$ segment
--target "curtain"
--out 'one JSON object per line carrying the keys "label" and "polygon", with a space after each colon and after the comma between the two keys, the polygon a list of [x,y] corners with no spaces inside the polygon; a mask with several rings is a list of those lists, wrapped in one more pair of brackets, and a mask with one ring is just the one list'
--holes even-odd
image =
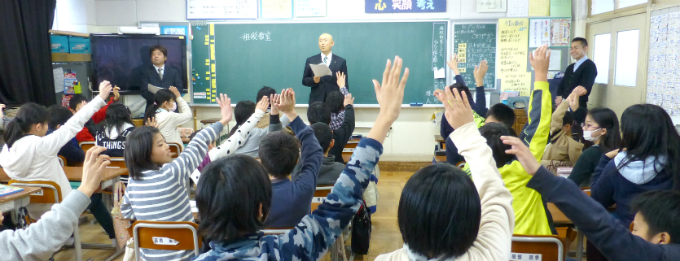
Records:
{"label": "curtain", "polygon": [[33,102],[47,106],[55,104],[56,100],[51,60],[50,38],[49,31],[52,27],[55,12],[56,0],[0,0],[0,103],[11,105],[19,105],[29,102]]}

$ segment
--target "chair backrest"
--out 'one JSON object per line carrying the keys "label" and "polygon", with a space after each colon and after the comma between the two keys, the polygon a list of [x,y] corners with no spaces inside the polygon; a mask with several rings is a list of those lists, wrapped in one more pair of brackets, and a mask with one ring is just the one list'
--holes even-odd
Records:
{"label": "chair backrest", "polygon": [[318,186],[315,191],[314,196],[312,199],[311,206],[311,211],[315,210],[320,206],[323,201],[330,193],[334,185],[328,185],[324,186]]}
{"label": "chair backrest", "polygon": [[110,160],[111,162],[109,166],[106,167],[112,168],[110,167],[126,168],[125,160],[124,157],[111,157]]}
{"label": "chair backrest", "polygon": [[186,221],[178,222],[156,221],[146,221],[138,220],[132,224],[136,256],[140,257],[140,248],[160,250],[171,250],[175,251],[182,250],[193,250],[198,257],[201,244],[197,231],[199,226],[195,223]]}
{"label": "chair backrest", "polygon": [[[563,261],[566,253],[562,240],[556,236],[535,236],[513,235],[512,240],[511,255],[510,260],[552,260]],[[524,258],[519,256],[529,256],[530,258]],[[537,259],[536,256],[541,256],[541,258]],[[532,254],[535,256],[531,259]]]}
{"label": "chair backrest", "polygon": [[82,150],[86,151],[95,146],[96,146],[96,143],[93,141],[82,141],[84,142],[80,142],[79,144]]}
{"label": "chair backrest", "polygon": [[179,157],[179,156],[183,150],[181,144],[173,142],[168,142],[167,144],[169,145],[171,152],[173,156],[173,158],[175,158]]}
{"label": "chair backrest", "polygon": [[50,181],[26,181],[10,180],[8,185],[20,186],[33,187],[37,187],[42,188],[42,191],[35,193],[30,195],[30,203],[37,203],[56,204],[62,201],[62,196],[60,187],[57,183]]}
{"label": "chair backrest", "polygon": [[585,193],[589,196],[591,196],[591,188],[589,187],[586,187],[582,188],[582,192],[583,190],[584,192]]}
{"label": "chair backrest", "polygon": [[266,235],[279,235],[284,234],[294,228],[292,228],[292,227],[290,228],[267,228],[262,230],[262,232]]}
{"label": "chair backrest", "polygon": [[67,166],[67,161],[65,157],[60,155],[58,157],[59,162],[62,167]]}

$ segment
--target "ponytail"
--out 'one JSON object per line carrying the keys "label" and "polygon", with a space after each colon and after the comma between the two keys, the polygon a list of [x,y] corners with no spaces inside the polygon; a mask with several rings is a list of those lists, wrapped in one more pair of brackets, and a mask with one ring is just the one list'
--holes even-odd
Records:
{"label": "ponytail", "polygon": [[239,127],[248,120],[255,111],[256,105],[254,102],[246,100],[244,101],[238,102],[234,110],[235,119],[237,124],[231,130],[228,137],[230,137],[237,131]]}
{"label": "ponytail", "polygon": [[33,103],[28,103],[23,105],[22,105],[18,111],[16,118],[8,124],[3,136],[3,137],[9,149],[18,140],[27,135],[27,134],[35,124],[43,124],[47,125],[49,118],[49,114],[47,110],[44,106]]}
{"label": "ponytail", "polygon": [[154,118],[156,114],[156,112],[164,102],[175,101],[176,101],[177,97],[170,90],[164,89],[162,89],[157,91],[154,97],[154,104],[148,108],[144,115],[144,124],[146,124],[150,118]]}

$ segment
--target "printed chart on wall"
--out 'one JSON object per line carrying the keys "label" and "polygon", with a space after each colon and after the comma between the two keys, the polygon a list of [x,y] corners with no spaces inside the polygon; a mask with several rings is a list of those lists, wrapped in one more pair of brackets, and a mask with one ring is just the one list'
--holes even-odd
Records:
{"label": "printed chart on wall", "polygon": [[459,61],[458,67],[461,75],[467,86],[475,86],[474,73],[475,66],[485,59],[488,63],[489,69],[484,79],[485,89],[496,89],[495,75],[496,59],[496,24],[456,24],[453,31],[454,37],[454,41],[453,48],[458,57]]}
{"label": "printed chart on wall", "polygon": [[672,116],[680,116],[680,82],[676,75],[680,75],[680,42],[680,32],[678,29],[680,26],[680,12],[674,12],[651,17],[649,62],[648,71],[647,95],[646,99],[647,103],[658,105],[662,107]]}
{"label": "printed chart on wall", "polygon": [[[216,86],[216,71],[215,48],[215,43],[214,24],[210,24],[206,26],[196,26],[193,31],[194,35],[194,48],[192,48],[193,56],[191,80],[192,84],[193,100],[193,104],[205,104],[216,103],[216,97],[217,91]],[[204,39],[204,44],[197,44],[197,39]],[[204,61],[198,60],[207,57]]]}
{"label": "printed chart on wall", "polygon": [[528,96],[531,89],[531,73],[527,71],[527,63],[529,32],[528,27],[529,23],[529,19],[523,18],[517,19],[499,19],[499,52],[500,52],[498,65],[499,69],[499,77],[501,80],[501,91],[518,91],[521,96]]}

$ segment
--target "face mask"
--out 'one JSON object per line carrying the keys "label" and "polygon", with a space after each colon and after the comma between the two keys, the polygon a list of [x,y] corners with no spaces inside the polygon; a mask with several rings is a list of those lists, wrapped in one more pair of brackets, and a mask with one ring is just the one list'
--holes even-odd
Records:
{"label": "face mask", "polygon": [[593,142],[599,139],[602,136],[594,137],[593,138],[592,134],[601,129],[597,129],[593,131],[590,131],[584,130],[583,137],[584,135],[584,139],[588,141]]}
{"label": "face mask", "polygon": [[177,109],[177,103],[175,103],[177,102],[173,103],[173,106],[170,111],[173,112],[175,112]]}

